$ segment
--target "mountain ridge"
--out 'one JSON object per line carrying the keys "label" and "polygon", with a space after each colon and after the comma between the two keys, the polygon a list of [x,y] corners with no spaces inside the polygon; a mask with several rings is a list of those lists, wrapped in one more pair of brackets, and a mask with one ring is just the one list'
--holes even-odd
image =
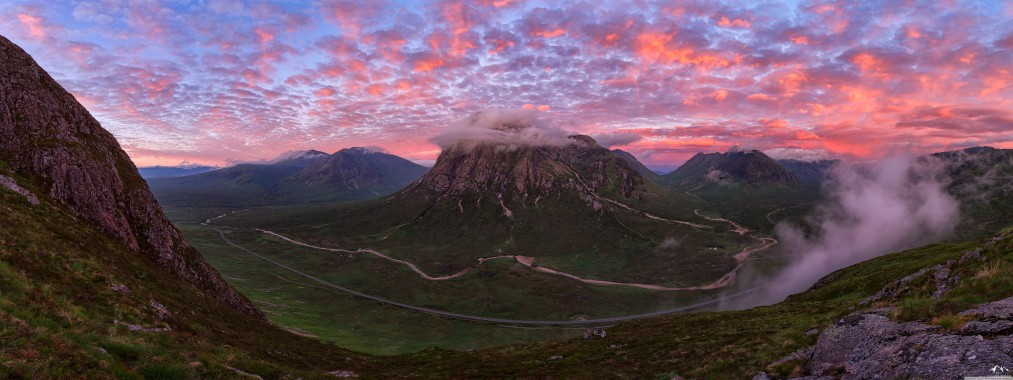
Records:
{"label": "mountain ridge", "polygon": [[612,149],[612,152],[622,158],[645,179],[653,181],[658,181],[661,179],[662,175],[652,170],[637,159],[637,157],[630,153],[620,149]]}
{"label": "mountain ridge", "polygon": [[362,200],[389,194],[400,189],[426,172],[427,168],[397,156],[361,148],[346,148],[331,154],[313,150],[289,152],[265,164],[246,163],[213,171],[182,177],[153,179],[149,181],[155,194],[162,203],[182,206],[219,205],[238,207],[291,204],[302,204]]}
{"label": "mountain ridge", "polygon": [[796,187],[800,185],[798,178],[774,160],[759,150],[750,150],[744,151],[733,150],[723,153],[698,153],[674,171],[662,177],[669,183],[680,188],[699,189],[704,187],[747,186],[755,188],[771,186],[776,187]]}
{"label": "mountain ridge", "polygon": [[160,166],[138,167],[139,174],[145,179],[172,177],[178,177],[202,173],[219,169],[219,167],[213,166],[206,166],[202,165],[194,166]]}

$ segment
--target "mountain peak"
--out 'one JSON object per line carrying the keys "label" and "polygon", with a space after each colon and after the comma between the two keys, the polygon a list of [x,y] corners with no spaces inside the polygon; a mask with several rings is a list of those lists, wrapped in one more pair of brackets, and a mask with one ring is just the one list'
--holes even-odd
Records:
{"label": "mountain peak", "polygon": [[342,153],[369,154],[377,153],[386,154],[388,153],[384,150],[379,148],[371,147],[352,147],[348,148],[345,148],[335,152],[335,154]]}
{"label": "mountain peak", "polygon": [[520,146],[490,141],[474,144],[457,144],[445,146],[433,169],[405,191],[425,191],[439,194],[472,195],[483,193],[491,193],[509,203],[520,203],[546,196],[557,196],[563,193],[584,194],[605,191],[613,192],[620,197],[631,197],[643,183],[643,178],[622,159],[587,136],[574,135],[568,137],[566,145],[532,145]]}
{"label": "mountain peak", "polygon": [[755,187],[766,186],[794,187],[800,185],[798,178],[774,160],[759,150],[745,150],[733,149],[723,153],[698,153],[672,173],[665,176],[671,183],[681,187],[699,188],[705,186],[712,186],[747,185]]}
{"label": "mountain peak", "polygon": [[269,161],[271,164],[295,160],[315,160],[329,156],[329,154],[321,151],[311,149],[309,150],[295,150],[286,152]]}

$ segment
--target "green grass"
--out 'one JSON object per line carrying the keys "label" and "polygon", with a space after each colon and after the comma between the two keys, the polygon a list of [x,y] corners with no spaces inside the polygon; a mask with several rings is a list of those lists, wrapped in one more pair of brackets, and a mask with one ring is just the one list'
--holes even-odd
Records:
{"label": "green grass", "polygon": [[[944,297],[931,299],[927,283],[916,281],[900,296],[867,307],[893,306],[908,315],[898,319],[922,320],[954,330],[967,321],[955,316],[962,310],[987,301],[1013,296],[1010,272],[1013,237],[1007,236],[991,246],[978,242],[936,244],[876,258],[831,274],[812,289],[774,305],[741,311],[692,313],[650,319],[609,327],[607,339],[568,339],[485,348],[469,352],[427,349],[414,353],[385,357],[362,355],[293,334],[246,317],[204,297],[112,239],[51,206],[31,206],[18,195],[0,189],[0,224],[17,227],[0,229],[0,376],[19,378],[236,378],[230,367],[269,378],[287,377],[322,378],[332,370],[352,370],[366,378],[439,377],[669,378],[675,375],[691,378],[747,378],[764,369],[771,361],[812,343],[817,336],[804,334],[808,329],[821,328],[853,310],[859,302],[895,280],[924,268],[959,258],[967,250],[982,246],[984,261],[973,260],[955,266],[963,281]],[[280,281],[268,282],[265,272],[234,283],[255,299],[289,301],[265,308],[276,322],[302,321],[325,330],[351,323],[355,317],[363,327],[372,323],[377,330],[346,333],[364,347],[379,330],[432,329],[437,340],[455,335],[473,337],[482,333],[462,322],[448,321],[444,328],[422,321],[423,316],[394,309],[362,307],[368,303],[294,283],[301,298],[287,298],[296,291],[283,289]],[[299,314],[301,303],[333,304],[334,318],[316,320]],[[175,314],[166,321],[156,321],[147,305],[153,298]],[[173,330],[160,333],[132,331],[112,320],[150,327],[164,323]],[[234,258],[230,265],[255,273],[264,269]],[[546,331],[523,331],[517,340],[545,338]],[[112,283],[130,287],[129,294],[111,290]],[[375,339],[377,347],[393,343]],[[229,261],[226,251],[217,265]]]}
{"label": "green grass", "polygon": [[[769,363],[796,350],[813,344],[818,335],[806,335],[805,331],[815,328],[820,329],[853,310],[856,304],[891,282],[921,269],[955,259],[981,243],[953,243],[932,245],[880,257],[835,272],[814,288],[775,305],[740,311],[681,314],[624,324],[608,329],[608,338],[599,340],[574,340],[495,348],[465,354],[437,351],[396,357],[396,367],[418,368],[431,376],[484,377],[546,377],[607,378],[611,377],[668,378],[677,375],[689,378],[749,378],[764,369],[785,374],[793,369],[791,363],[784,368],[766,369]],[[959,299],[986,290],[975,302],[964,304],[957,308],[1013,296],[1013,291],[1005,283],[1010,271],[1006,270],[962,283],[940,301]],[[1002,242],[988,250],[989,259],[1009,260],[1013,254],[1013,236],[1007,236]],[[962,321],[952,316],[952,310],[942,308],[934,320],[945,328],[955,328]],[[868,307],[893,305],[903,308],[911,303],[906,296],[896,300]],[[967,263],[959,267],[959,271],[980,272],[979,264]],[[931,321],[932,313],[919,317]],[[555,355],[564,359],[550,360]]]}
{"label": "green grass", "polygon": [[[423,279],[403,265],[367,255],[340,254],[296,246],[259,232],[228,230],[229,239],[257,252],[332,283],[397,301],[454,312],[491,317],[546,320],[586,319],[619,316],[681,306],[714,297],[718,292],[662,292],[616,287],[590,286],[567,278],[536,272],[511,260],[491,261],[469,274],[450,281],[431,281]],[[262,308],[271,320],[344,347],[373,354],[395,354],[413,352],[430,347],[459,350],[477,349],[506,344],[531,342],[572,337],[582,333],[582,329],[522,328],[450,320],[394,309],[368,301],[361,301],[327,288],[224,244],[216,232],[195,223],[227,211],[169,208],[167,214],[179,223],[185,235],[230,282]],[[550,258],[538,258],[542,265],[556,266]],[[732,269],[727,266],[718,268],[715,277]],[[726,252],[741,248],[729,241]],[[578,273],[581,269],[578,261],[569,269]],[[708,255],[728,256],[719,250]],[[713,281],[714,276],[697,281]]]}
{"label": "green grass", "polygon": [[[292,334],[229,309],[182,283],[139,254],[125,249],[119,242],[71,217],[61,209],[46,205],[32,206],[20,196],[4,189],[0,193],[0,245],[0,377],[23,378],[203,378],[227,375],[226,365],[239,360],[268,363],[283,372],[306,378],[315,378],[336,367],[357,370],[365,357]],[[174,314],[165,321],[158,321],[148,307],[150,300],[156,300]],[[147,327],[169,326],[172,330],[167,332],[132,331],[115,321]],[[125,285],[131,290],[124,294],[110,289],[112,284]],[[188,363],[202,363],[191,368]]]}

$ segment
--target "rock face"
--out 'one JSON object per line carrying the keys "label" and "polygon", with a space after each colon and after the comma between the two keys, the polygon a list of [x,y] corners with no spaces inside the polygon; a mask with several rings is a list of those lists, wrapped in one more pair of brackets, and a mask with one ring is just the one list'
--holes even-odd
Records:
{"label": "rock face", "polygon": [[406,192],[430,192],[448,196],[454,196],[483,193],[495,193],[507,203],[524,203],[538,198],[555,196],[568,191],[583,194],[605,194],[622,198],[643,199],[643,178],[624,160],[607,149],[602,147],[589,136],[569,136],[569,143],[561,146],[553,145],[509,147],[493,143],[474,145],[452,145],[444,148],[433,168],[424,176],[407,188]]}
{"label": "rock face", "polygon": [[17,182],[12,178],[0,174],[0,186],[8,189],[24,197],[30,204],[35,205],[39,205],[40,203],[36,196],[26,189],[17,184]]}
{"label": "rock face", "polygon": [[151,259],[161,267],[217,299],[245,313],[262,317],[261,313],[248,300],[233,289],[201,257],[186,241],[165,216],[133,164],[112,135],[105,130],[76,99],[47,74],[26,52],[5,38],[0,37],[0,161],[12,171],[32,180],[36,187],[77,216],[118,239],[131,249]]}
{"label": "rock face", "polygon": [[849,315],[824,330],[814,347],[808,366],[809,378],[880,379],[906,378],[943,379],[959,379],[965,376],[980,376],[993,375],[992,368],[997,365],[1008,367],[1013,361],[1013,322],[1013,297],[960,313],[978,320],[965,324],[959,331],[947,332],[936,326],[915,322],[897,323],[873,311]]}
{"label": "rock face", "polygon": [[[985,376],[1009,374],[1008,370],[1000,369],[1013,367],[1013,297],[979,305],[961,312],[949,329],[922,321],[898,322],[891,319],[896,309],[892,306],[854,312],[835,322],[822,331],[815,345],[800,350],[771,364],[768,368],[781,367],[788,363],[801,370],[792,376],[803,379],[961,379],[967,376]],[[922,269],[888,284],[875,294],[858,303],[858,307],[880,304],[895,305],[916,291],[933,298],[940,298],[960,285],[960,276],[968,276],[964,265],[975,261],[987,262],[990,252],[1008,253],[1008,234],[1000,234],[981,246],[964,252],[960,258]],[[823,278],[830,281],[839,272]],[[762,373],[756,378],[768,378],[767,373]],[[815,287],[825,286],[818,283]]]}

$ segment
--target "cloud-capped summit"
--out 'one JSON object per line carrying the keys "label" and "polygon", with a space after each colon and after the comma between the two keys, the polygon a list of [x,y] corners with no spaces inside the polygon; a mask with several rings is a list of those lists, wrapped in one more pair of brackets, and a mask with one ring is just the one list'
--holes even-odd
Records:
{"label": "cloud-capped summit", "polygon": [[487,143],[517,147],[522,146],[561,145],[567,143],[568,133],[548,120],[542,118],[538,111],[529,109],[490,109],[476,112],[465,118],[453,123],[440,134],[430,139],[434,144],[444,147],[460,144],[469,145]]}

